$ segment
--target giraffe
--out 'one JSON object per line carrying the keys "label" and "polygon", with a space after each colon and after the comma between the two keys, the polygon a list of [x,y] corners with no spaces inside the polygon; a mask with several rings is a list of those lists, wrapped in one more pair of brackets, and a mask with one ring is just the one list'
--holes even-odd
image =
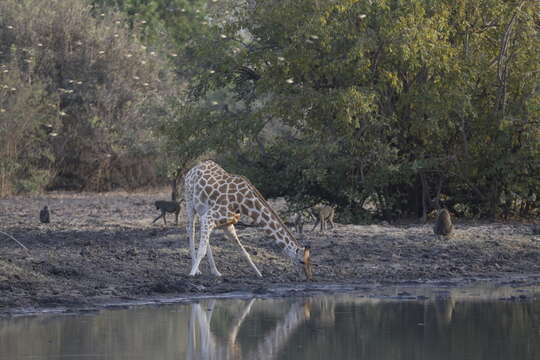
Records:
{"label": "giraffe", "polygon": [[[187,231],[189,238],[192,266],[189,276],[200,274],[199,264],[207,253],[212,274],[216,276],[222,276],[216,267],[209,241],[211,232],[216,228],[223,228],[226,237],[237,242],[246,258],[258,277],[262,277],[262,275],[241,243],[238,237],[234,226],[240,219],[241,215],[249,216],[271,236],[275,242],[292,261],[296,265],[302,266],[307,279],[312,280],[312,274],[310,256],[310,246],[302,247],[255,187],[245,177],[228,173],[213,161],[207,160],[193,167],[185,176],[185,197],[187,217]],[[198,215],[200,222],[200,240],[198,251],[195,250],[195,219]]]}

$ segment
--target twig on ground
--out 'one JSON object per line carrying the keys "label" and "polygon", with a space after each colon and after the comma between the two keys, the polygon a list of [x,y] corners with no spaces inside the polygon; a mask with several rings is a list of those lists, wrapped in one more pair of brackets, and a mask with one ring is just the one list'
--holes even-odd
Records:
{"label": "twig on ground", "polygon": [[12,239],[13,240],[24,249],[28,252],[29,252],[29,249],[23,244],[16,239],[12,236],[9,234],[2,231],[0,231],[0,233]]}

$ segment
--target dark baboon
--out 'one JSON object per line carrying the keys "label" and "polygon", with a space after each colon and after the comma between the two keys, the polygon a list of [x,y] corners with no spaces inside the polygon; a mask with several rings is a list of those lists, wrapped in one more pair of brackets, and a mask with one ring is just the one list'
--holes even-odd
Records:
{"label": "dark baboon", "polygon": [[305,222],[303,214],[300,212],[299,211],[296,215],[294,222],[294,226],[297,233],[299,234],[303,234],[303,227]]}
{"label": "dark baboon", "polygon": [[155,201],[155,203],[156,209],[161,211],[160,215],[154,219],[152,223],[155,223],[158,219],[162,217],[165,225],[166,225],[166,213],[174,213],[175,215],[175,223],[177,226],[178,222],[178,218],[180,210],[180,203],[175,201],[167,201],[162,200],[158,201]]}
{"label": "dark baboon", "polygon": [[447,209],[440,209],[438,212],[438,216],[433,230],[438,239],[442,237],[449,238],[453,231],[453,226],[450,213]]}
{"label": "dark baboon", "polygon": [[313,216],[311,212],[304,209],[305,210],[300,210],[295,213],[294,221],[293,225],[296,231],[299,235],[303,235],[303,228],[306,222],[310,220]]}
{"label": "dark baboon", "polygon": [[311,209],[311,214],[315,217],[316,221],[314,226],[311,231],[314,231],[318,224],[320,224],[320,231],[322,232],[327,229],[327,225],[328,223],[333,230],[334,226],[334,222],[333,221],[335,213],[336,206],[319,206]]}
{"label": "dark baboon", "polygon": [[40,211],[39,216],[41,223],[49,223],[50,221],[50,216],[49,211],[47,206],[43,206],[45,207]]}

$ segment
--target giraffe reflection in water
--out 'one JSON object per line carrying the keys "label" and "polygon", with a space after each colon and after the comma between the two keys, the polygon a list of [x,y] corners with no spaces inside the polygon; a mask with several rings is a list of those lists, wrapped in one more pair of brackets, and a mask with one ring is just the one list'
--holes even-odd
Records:
{"label": "giraffe reflection in water", "polygon": [[216,307],[216,300],[210,300],[205,307],[201,303],[192,304],[190,318],[188,323],[187,360],[215,360],[258,359],[275,359],[280,351],[288,342],[291,336],[305,321],[310,319],[311,301],[307,300],[298,301],[291,304],[287,312],[267,334],[253,347],[244,353],[236,338],[242,326],[252,309],[255,299],[251,299],[232,321],[232,325],[225,339],[214,334],[211,329],[212,318]]}

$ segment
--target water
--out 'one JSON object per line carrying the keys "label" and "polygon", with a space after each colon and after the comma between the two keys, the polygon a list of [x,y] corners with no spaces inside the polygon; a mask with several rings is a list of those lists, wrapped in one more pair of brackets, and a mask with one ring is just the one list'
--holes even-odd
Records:
{"label": "water", "polygon": [[141,306],[72,315],[46,315],[0,318],[0,359],[276,359],[354,359],[387,360],[415,359],[438,360],[503,359],[540,360],[540,288],[486,288],[451,289],[431,288],[386,288],[374,291],[376,296],[369,292],[297,298],[201,300],[197,303],[156,306]]}

